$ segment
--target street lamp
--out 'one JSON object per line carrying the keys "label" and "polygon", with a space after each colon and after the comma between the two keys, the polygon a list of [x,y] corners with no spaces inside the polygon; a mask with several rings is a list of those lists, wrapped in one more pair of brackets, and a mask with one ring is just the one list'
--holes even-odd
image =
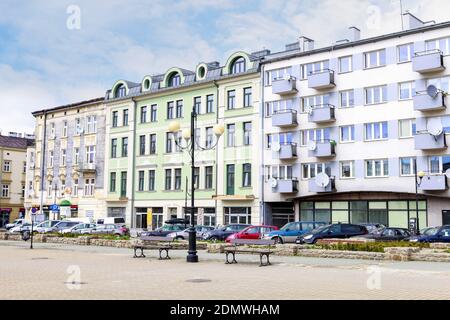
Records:
{"label": "street lamp", "polygon": [[186,142],[186,146],[182,146],[178,141],[178,136],[181,126],[179,121],[172,121],[169,125],[168,129],[173,134],[176,145],[182,150],[186,150],[189,154],[191,158],[191,207],[190,211],[191,217],[191,223],[188,231],[189,237],[189,247],[187,259],[187,262],[194,263],[198,262],[198,257],[196,247],[196,232],[194,222],[194,215],[195,205],[194,201],[195,197],[195,146],[202,150],[209,150],[213,149],[217,146],[220,136],[222,136],[224,132],[224,128],[223,124],[218,124],[214,127],[213,131],[216,137],[216,141],[214,145],[202,147],[196,139],[195,133],[197,124],[197,115],[195,106],[193,106],[191,114],[191,120],[190,129],[184,129],[182,132],[182,136]]}
{"label": "street lamp", "polygon": [[421,171],[417,172],[417,164],[418,163],[414,162],[415,182],[415,190],[416,210],[416,218],[417,216],[416,225],[416,231],[415,229],[416,234],[419,234],[419,209],[418,202],[419,204],[418,195],[418,188],[421,185],[422,181],[426,174],[424,171]]}

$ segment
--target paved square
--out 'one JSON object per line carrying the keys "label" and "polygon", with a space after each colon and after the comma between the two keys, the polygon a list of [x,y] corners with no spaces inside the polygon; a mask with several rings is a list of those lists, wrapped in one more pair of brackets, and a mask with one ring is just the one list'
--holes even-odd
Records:
{"label": "paved square", "polygon": [[34,250],[28,250],[29,244],[21,242],[0,241],[0,299],[167,299],[171,300],[188,299],[241,299],[245,300],[262,299],[414,299],[450,299],[450,265],[445,263],[406,262],[402,263],[308,258],[296,257],[273,257],[274,265],[262,268],[258,267],[259,256],[238,256],[239,265],[224,265],[224,255],[199,252],[201,262],[197,264],[189,264],[185,262],[186,251],[172,252],[173,259],[169,261],[158,261],[156,251],[149,251],[146,259],[132,259],[132,250],[100,247],[67,246],[37,243]]}

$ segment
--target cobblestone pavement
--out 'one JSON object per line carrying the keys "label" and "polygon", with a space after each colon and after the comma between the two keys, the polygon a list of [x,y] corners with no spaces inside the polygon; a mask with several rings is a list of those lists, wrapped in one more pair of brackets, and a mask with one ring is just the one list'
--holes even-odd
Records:
{"label": "cobblestone pavement", "polygon": [[450,299],[450,265],[445,263],[403,262],[383,262],[295,257],[283,257],[273,256],[273,266],[262,268],[258,267],[259,256],[237,255],[238,265],[224,265],[224,255],[199,252],[200,264],[186,264],[185,259],[186,251],[172,252],[173,259],[169,261],[158,261],[156,251],[149,251],[146,259],[133,259],[131,250],[101,247],[67,246],[37,243],[34,250],[28,249],[29,244],[21,242],[0,241],[0,299],[167,299],[171,300],[188,299],[240,299],[244,300],[263,299],[414,299]]}

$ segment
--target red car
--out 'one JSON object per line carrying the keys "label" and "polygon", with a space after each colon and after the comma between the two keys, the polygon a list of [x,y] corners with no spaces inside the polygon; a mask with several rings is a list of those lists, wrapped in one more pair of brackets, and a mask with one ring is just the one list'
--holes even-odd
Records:
{"label": "red car", "polygon": [[250,226],[244,229],[237,233],[235,233],[227,237],[225,241],[228,243],[230,243],[232,239],[248,239],[253,240],[261,239],[262,236],[266,233],[268,233],[274,231],[279,230],[279,228],[275,226],[272,226],[260,225],[258,226]]}

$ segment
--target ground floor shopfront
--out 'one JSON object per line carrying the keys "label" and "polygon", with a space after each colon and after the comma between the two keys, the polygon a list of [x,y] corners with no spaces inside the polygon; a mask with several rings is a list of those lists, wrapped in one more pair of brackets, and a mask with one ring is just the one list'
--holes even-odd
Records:
{"label": "ground floor shopfront", "polygon": [[420,229],[429,226],[439,226],[445,224],[450,224],[450,198],[446,198],[426,195],[420,195],[417,208],[414,195],[408,194],[380,193],[351,193],[345,194],[325,195],[288,201],[284,203],[265,203],[265,222],[279,226],[292,221],[317,221],[331,223],[380,223],[390,227],[408,228],[410,219],[415,217]]}
{"label": "ground floor shopfront", "polygon": [[19,218],[24,218],[25,214],[25,207],[24,209],[22,205],[11,205],[11,204],[6,207],[0,207],[0,228],[5,228],[6,224],[10,223]]}

